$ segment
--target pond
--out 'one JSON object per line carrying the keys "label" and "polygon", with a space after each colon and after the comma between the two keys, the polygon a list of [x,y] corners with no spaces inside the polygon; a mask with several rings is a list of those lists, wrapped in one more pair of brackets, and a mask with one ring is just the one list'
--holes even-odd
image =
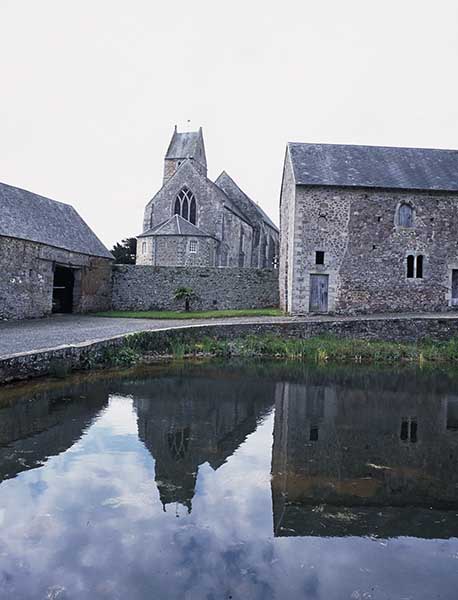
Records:
{"label": "pond", "polygon": [[458,378],[450,373],[352,367],[312,366],[278,361],[257,363],[215,362],[153,366],[119,374],[102,373],[3,388],[0,392],[0,593],[2,599],[96,600],[101,599],[318,599],[322,600],[403,599],[456,599],[458,591]]}

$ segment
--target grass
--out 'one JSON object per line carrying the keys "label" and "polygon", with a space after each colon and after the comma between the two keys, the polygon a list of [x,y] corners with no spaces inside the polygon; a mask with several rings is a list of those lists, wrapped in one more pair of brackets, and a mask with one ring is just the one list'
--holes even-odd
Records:
{"label": "grass", "polygon": [[232,317],[270,316],[271,317],[284,315],[279,308],[266,308],[264,309],[251,309],[229,310],[193,311],[188,312],[174,311],[110,311],[95,313],[96,316],[106,317],[125,318],[163,319],[175,320],[215,318]]}
{"label": "grass", "polygon": [[288,339],[273,335],[249,336],[232,340],[219,340],[212,338],[205,338],[197,342],[180,342],[178,352],[171,346],[171,353],[180,357],[187,356],[209,355],[219,357],[235,356],[240,357],[270,357],[300,360],[319,364],[334,363],[345,363],[368,364],[376,363],[393,364],[416,364],[421,367],[427,364],[441,363],[458,364],[458,339],[442,342],[425,341],[417,344],[345,339],[339,339],[331,337],[317,337],[306,339]]}

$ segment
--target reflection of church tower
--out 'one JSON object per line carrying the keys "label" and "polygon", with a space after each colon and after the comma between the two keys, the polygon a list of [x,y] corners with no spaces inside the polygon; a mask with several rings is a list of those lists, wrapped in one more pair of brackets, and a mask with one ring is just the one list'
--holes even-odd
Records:
{"label": "reflection of church tower", "polygon": [[310,534],[314,524],[323,529],[324,517],[318,522],[316,507],[360,507],[360,515],[367,511],[367,523],[379,512],[369,507],[458,507],[458,476],[455,465],[458,457],[458,432],[454,429],[455,409],[454,399],[428,390],[428,385],[413,385],[407,373],[394,383],[376,374],[363,386],[357,376],[347,375],[342,382],[311,372],[305,384],[283,383],[277,385],[272,466],[272,489],[275,535],[290,535],[292,530]]}
{"label": "reflection of church tower", "polygon": [[208,462],[216,471],[256,427],[259,421],[273,405],[274,384],[266,383],[251,385],[245,380],[225,380],[205,378],[171,378],[155,380],[154,384],[141,391],[136,389],[134,404],[137,409],[139,436],[155,459],[156,480],[162,505],[178,503],[191,510],[199,465]]}

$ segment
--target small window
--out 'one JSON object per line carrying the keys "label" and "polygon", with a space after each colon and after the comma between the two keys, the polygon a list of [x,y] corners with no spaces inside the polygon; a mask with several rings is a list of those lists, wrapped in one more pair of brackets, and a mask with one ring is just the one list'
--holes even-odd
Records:
{"label": "small window", "polygon": [[417,421],[415,417],[411,418],[403,418],[401,421],[400,439],[404,442],[417,443],[418,437],[418,428]]}
{"label": "small window", "polygon": [[416,278],[423,278],[423,257],[422,255],[418,255],[416,258]]}
{"label": "small window", "polygon": [[318,265],[324,265],[324,258],[325,254],[324,251],[316,251],[315,256],[315,264]]}
{"label": "small window", "polygon": [[415,258],[413,255],[409,255],[408,257],[407,255],[407,278],[413,278],[414,276],[414,266]]}
{"label": "small window", "polygon": [[142,253],[144,254],[146,253],[147,245],[146,247],[146,242],[142,242]]}
{"label": "small window", "polygon": [[310,429],[310,441],[318,441],[319,433],[319,428],[316,426],[312,426]]}
{"label": "small window", "polygon": [[403,227],[410,228],[414,226],[414,209],[410,204],[404,203],[400,205],[398,213],[398,226]]}
{"label": "small window", "polygon": [[198,244],[197,240],[190,240],[189,245],[189,252],[192,253],[196,253],[198,248]]}

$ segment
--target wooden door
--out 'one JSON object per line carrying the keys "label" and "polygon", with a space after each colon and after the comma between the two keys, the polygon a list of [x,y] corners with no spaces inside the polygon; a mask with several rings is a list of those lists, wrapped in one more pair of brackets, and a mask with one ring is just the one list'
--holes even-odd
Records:
{"label": "wooden door", "polygon": [[310,303],[309,308],[310,312],[316,312],[323,313],[328,311],[328,285],[329,275],[313,274],[310,277]]}

